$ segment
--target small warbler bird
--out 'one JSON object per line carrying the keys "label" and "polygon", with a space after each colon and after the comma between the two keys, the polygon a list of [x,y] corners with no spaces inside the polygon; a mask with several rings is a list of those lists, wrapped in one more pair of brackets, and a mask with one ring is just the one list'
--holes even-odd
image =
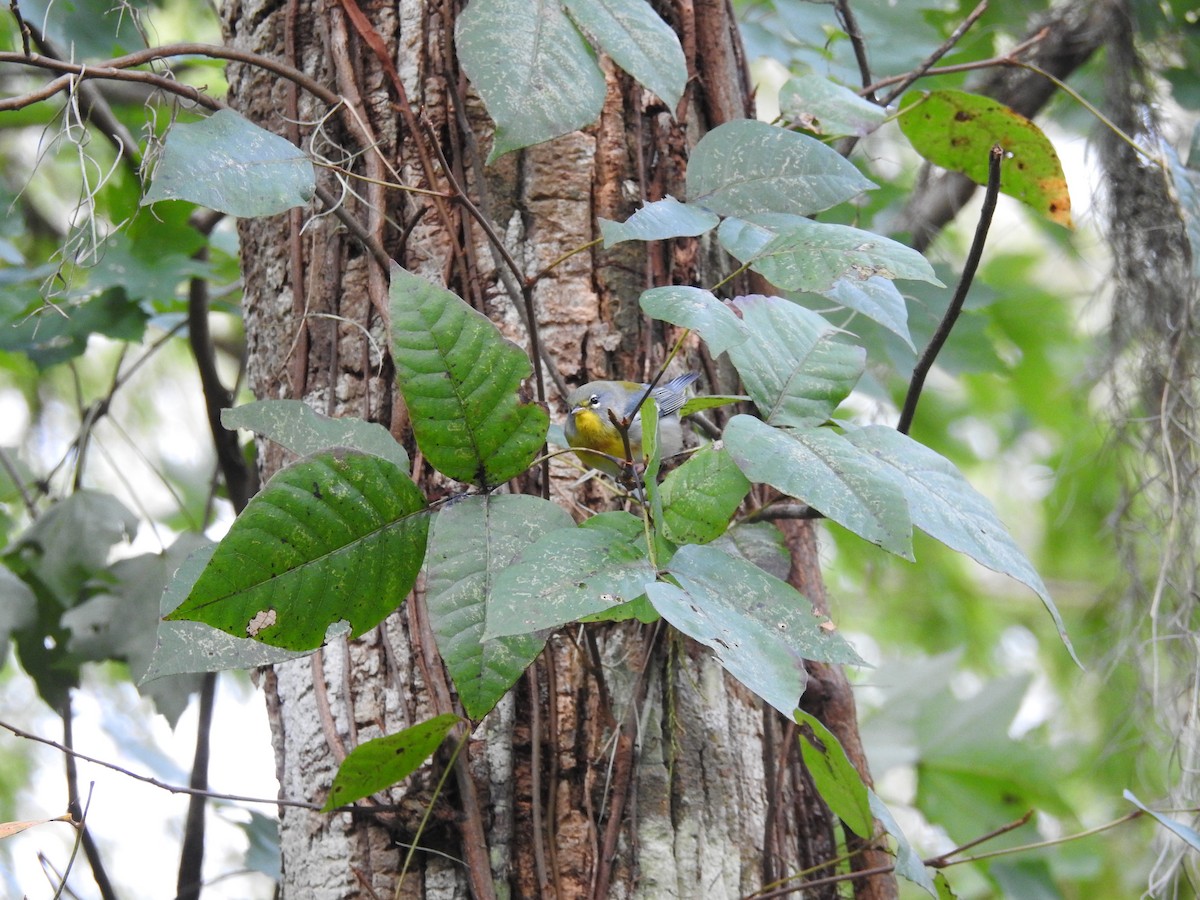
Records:
{"label": "small warbler bird", "polygon": [[[567,441],[584,464],[616,477],[624,474],[624,467],[607,456],[622,460],[626,458],[625,446],[620,432],[609,416],[610,409],[619,421],[627,418],[648,388],[648,384],[625,381],[594,381],[577,388],[568,399],[569,412],[563,428]],[[658,432],[660,456],[664,458],[678,452],[682,446],[682,429],[678,414],[685,401],[684,390],[699,377],[697,373],[685,373],[655,388],[650,395],[658,406],[659,424]],[[635,462],[642,460],[642,425],[640,410],[633,419],[628,432],[629,448]]]}

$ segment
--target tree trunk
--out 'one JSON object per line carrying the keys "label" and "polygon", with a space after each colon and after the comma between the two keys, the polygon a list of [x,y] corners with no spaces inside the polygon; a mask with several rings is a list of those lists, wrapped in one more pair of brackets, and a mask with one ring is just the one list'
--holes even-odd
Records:
{"label": "tree trunk", "polygon": [[[441,754],[416,777],[350,815],[282,809],[284,894],[292,898],[389,897],[738,897],[838,855],[841,831],[803,773],[791,725],[725,674],[706,650],[660,624],[568,629],[552,637],[543,656],[471,736],[433,809],[399,890],[403,862],[451,754]],[[454,60],[452,2],[233,0],[223,14],[233,45],[289,62],[346,98],[336,111],[258,68],[230,68],[231,102],[250,118],[359,175],[439,193],[416,194],[357,180],[343,205],[385,252],[413,272],[448,285],[525,345],[528,339],[483,230],[450,195],[461,185],[529,276],[598,236],[597,217],[623,219],[644,200],[682,194],[687,151],[709,127],[752,114],[740,45],[726,0],[674,3],[665,15],[681,36],[693,78],[677,117],[607,62],[608,100],[596,126],[484,166],[491,126]],[[386,357],[386,272],[335,216],[305,214],[241,223],[250,378],[256,397],[301,397],[321,413],[367,417],[388,426],[417,462],[414,474],[430,498],[453,491],[422,469]],[[418,593],[373,632],[269,671],[266,684],[282,796],[322,802],[339,761],[357,744],[453,709],[453,699]],[[648,285],[716,282],[714,248],[692,241],[579,252],[538,280],[533,295],[543,344],[557,371],[572,385],[614,374],[645,376],[662,361],[673,336],[640,315],[635,298]],[[804,705],[826,718],[862,764],[849,689],[841,673],[824,669]],[[820,598],[814,534],[809,523],[797,525],[795,583]],[[858,896],[894,897],[894,883],[889,876],[859,879]],[[598,504],[600,495],[571,496],[566,468],[551,479],[562,502]],[[265,476],[285,461],[269,445],[262,456]],[[318,179],[334,198],[344,193],[327,169]],[[557,390],[547,383],[553,417],[563,412]],[[888,861],[878,853],[858,858],[864,868]]]}

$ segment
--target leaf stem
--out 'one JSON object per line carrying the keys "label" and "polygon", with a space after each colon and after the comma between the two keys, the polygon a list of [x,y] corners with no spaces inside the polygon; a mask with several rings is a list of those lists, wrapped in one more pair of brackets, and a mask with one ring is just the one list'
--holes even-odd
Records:
{"label": "leaf stem", "polygon": [[443,769],[441,776],[423,812],[421,820],[408,848],[401,871],[397,879],[397,887],[403,885],[408,870],[419,844],[420,838],[427,824],[435,804],[443,789],[450,774],[454,770],[455,764],[462,750],[470,736],[470,731],[465,727],[448,763]]}
{"label": "leaf stem", "polygon": [[908,434],[915,416],[916,408],[927,376],[946,341],[959,316],[979,265],[999,194],[1001,167],[1004,151],[999,145],[994,145],[989,152],[988,179],[982,208],[974,239],[966,260],[956,291],[942,319],[914,368],[900,418],[896,428],[902,434]]}
{"label": "leaf stem", "polygon": [[1158,167],[1165,169],[1166,165],[1162,159],[1139,145],[1137,141],[1123,130],[1100,110],[1065,82],[1048,71],[1032,63],[1014,59],[1010,64],[1027,70],[1045,78],[1081,105],[1136,152]]}

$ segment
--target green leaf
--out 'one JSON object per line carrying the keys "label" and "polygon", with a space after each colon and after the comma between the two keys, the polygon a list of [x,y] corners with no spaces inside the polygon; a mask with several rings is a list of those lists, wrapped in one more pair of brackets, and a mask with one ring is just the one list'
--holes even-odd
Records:
{"label": "green leaf", "polygon": [[642,310],[653,318],[696,331],[704,340],[714,358],[747,338],[746,329],[741,320],[728,306],[709,291],[691,286],[668,286],[645,290],[639,300]]}
{"label": "green leaf", "polygon": [[[146,670],[137,683],[141,685],[164,676],[236,669],[248,670],[304,656],[309,651],[294,651],[271,646],[251,638],[237,637],[201,622],[159,620],[156,643]],[[159,603],[158,617],[164,617],[175,610],[186,599],[216,550],[218,544],[210,543],[195,550],[179,567],[167,584]]]}
{"label": "green leaf", "polygon": [[837,738],[817,718],[798,708],[793,715],[799,726],[798,738],[805,766],[822,798],[836,816],[859,837],[868,838],[873,834],[874,827],[867,787]]}
{"label": "green leaf", "polygon": [[91,334],[99,334],[119,340],[137,343],[142,338],[148,318],[147,313],[118,286],[96,294],[53,306],[47,305],[32,289],[29,304],[20,302],[25,292],[19,288],[11,293],[4,304],[5,310],[0,316],[0,349],[24,354],[40,369],[46,369],[83,355]]}
{"label": "green leaf", "polygon": [[460,62],[497,126],[488,163],[508,152],[548,140],[589,125],[599,117],[606,92],[604,77],[586,42],[563,10],[560,0],[472,0],[456,21],[456,45]]}
{"label": "green leaf", "polygon": [[128,663],[131,677],[142,695],[152,698],[157,709],[175,726],[187,705],[190,695],[200,688],[200,679],[194,675],[161,679],[149,684],[143,679],[152,661],[160,618],[160,601],[165,587],[176,570],[203,539],[197,535],[183,534],[163,553],[144,554],[116,562],[108,569],[105,590],[65,613],[62,622],[72,632],[69,650],[87,660],[119,660]]}
{"label": "green leaf", "polygon": [[694,413],[708,409],[718,408],[748,401],[752,399],[747,395],[703,395],[695,397],[689,397],[679,411],[680,418],[684,418]]}
{"label": "green leaf", "polygon": [[10,564],[19,575],[25,570],[42,585],[63,608],[69,608],[84,599],[86,583],[105,568],[111,551],[115,545],[132,540],[138,528],[138,520],[120,501],[108,494],[85,489],[75,492],[54,505],[37,519],[16,541],[13,549],[7,554]]}
{"label": "green leaf", "polygon": [[356,450],[388,460],[405,471],[410,465],[406,451],[382,425],[355,418],[331,418],[317,413],[301,400],[264,400],[221,411],[221,424],[228,429],[247,429],[284,447],[301,457],[338,447]]}
{"label": "green leaf", "polygon": [[553,530],[524,550],[514,563],[501,571],[495,581],[487,611],[486,639],[513,634],[525,634],[556,627],[582,617],[608,611],[617,605],[636,599],[656,577],[638,533],[634,535],[602,526]]}
{"label": "green leaf", "polygon": [[615,63],[663,100],[673,113],[680,101],[688,78],[687,64],[678,36],[661,18],[646,0],[563,0],[568,14],[597,49],[607,54]]}
{"label": "green leaf", "polygon": [[721,215],[743,217],[770,211],[804,216],[827,209],[875,186],[837,152],[815,139],[754,120],[737,120],[720,125],[701,138],[691,154],[686,177],[689,203],[703,206]]}
{"label": "green leaf", "polygon": [[403,602],[414,583],[424,557],[428,527],[424,497],[402,470],[383,459],[353,452],[335,452],[302,461],[278,472],[238,517],[185,601],[166,619],[201,621],[239,637],[252,637],[271,645],[296,650],[311,650],[323,644],[329,627],[345,620],[353,638],[372,628]]}
{"label": "green leaf", "polygon": [[12,632],[24,629],[34,624],[37,618],[36,598],[29,586],[7,567],[0,564],[0,647],[7,647],[9,637]]}
{"label": "green leaf", "polygon": [[461,720],[455,714],[443,714],[396,733],[364,742],[353,749],[340,764],[321,812],[329,812],[338,807],[347,805],[398,783],[414,772],[437,750],[451,730]]}
{"label": "green leaf", "polygon": [[127,227],[107,237],[98,264],[88,269],[88,285],[90,289],[121,288],[130,299],[161,310],[170,308],[180,302],[181,285],[190,277],[200,277],[214,282],[215,270],[213,264],[192,257],[206,244],[205,239],[188,220],[195,207],[189,203],[174,203],[157,207],[153,210],[140,210]]}
{"label": "green leaf", "polygon": [[1189,827],[1169,817],[1146,806],[1129,790],[1125,789],[1122,794],[1124,798],[1146,813],[1190,846],[1193,851],[1200,851],[1200,833]]}
{"label": "green leaf", "polygon": [[660,615],[644,594],[638,598],[618,605],[602,612],[580,617],[578,621],[586,623],[601,622],[619,622],[635,619],[645,624],[649,624],[661,620]]}
{"label": "green leaf", "polygon": [[915,353],[915,347],[908,325],[908,312],[904,297],[891,279],[873,275],[864,281],[843,278],[838,280],[828,289],[821,292],[825,297],[872,320],[900,338],[908,348]]}
{"label": "green leaf", "polygon": [[823,629],[823,620],[813,613],[811,602],[788,584],[769,575],[757,567],[707,546],[687,545],[679,549],[666,569],[679,585],[657,582],[647,585],[647,595],[661,615],[680,631],[711,648],[723,666],[748,688],[789,717],[796,708],[807,681],[804,659],[853,664],[863,662],[840,636]]}
{"label": "green leaf", "polygon": [[868,789],[868,797],[872,816],[880,822],[897,843],[896,858],[896,873],[927,891],[931,896],[940,897],[939,892],[935,889],[933,881],[923,861],[910,844],[892,813],[873,790]]}
{"label": "green leaf", "polygon": [[781,298],[750,295],[732,300],[733,309],[741,316],[750,339],[729,348],[730,359],[764,419],[774,425],[818,424],[826,421],[836,407],[853,389],[865,367],[865,351],[840,339],[837,330],[819,315]]}
{"label": "green leaf", "polygon": [[428,554],[426,608],[440,651],[467,715],[476,722],[483,717],[517,680],[545,645],[545,638],[532,635],[516,635],[487,640],[483,638],[489,605],[493,600],[496,577],[525,548],[550,531],[572,528],[572,518],[562,507],[539,498],[523,495],[488,495],[463,499],[442,508],[433,521]]}
{"label": "green leaf", "polygon": [[37,24],[56,43],[71,50],[72,58],[81,62],[92,59],[104,59],[142,50],[146,47],[145,29],[139,26],[150,5],[142,0],[135,0],[126,10],[116,11],[108,0],[73,0],[68,4],[56,3],[52,0],[24,0],[20,6],[25,22]]}
{"label": "green leaf", "polygon": [[651,241],[682,237],[692,237],[704,234],[716,227],[720,220],[718,216],[704,208],[679,202],[670,195],[661,200],[645,204],[624,222],[616,222],[602,218],[598,219],[605,249],[622,242],[632,240]]}
{"label": "green leaf", "polygon": [[814,133],[829,136],[851,136],[863,137],[875,130],[888,119],[888,113],[886,109],[859,96],[853,91],[826,78],[806,72],[792,78],[781,87],[779,98],[780,113],[789,122]]}
{"label": "green leaf", "polygon": [[259,127],[232,110],[223,109],[198,122],[173,125],[167,136],[164,149],[151,177],[151,183],[141,202],[146,205],[163,200],[188,200],[211,209],[242,217],[269,216],[309,203],[315,191],[315,177],[312,164],[303,152],[286,140]]}
{"label": "green leaf", "polygon": [[661,487],[664,535],[670,540],[680,544],[689,543],[703,544],[714,540],[725,532],[730,519],[752,487],[727,452],[706,447],[693,454],[687,461],[666,476]]}
{"label": "green leaf", "polygon": [[942,287],[932,267],[920,253],[900,243],[870,232],[842,225],[816,222],[801,216],[773,213],[740,219],[728,218],[721,224],[718,235],[722,245],[729,253],[781,289],[819,293],[828,291],[840,280],[863,281],[875,277],[926,281]]}
{"label": "green leaf", "polygon": [[980,185],[987,184],[990,150],[995,145],[1001,146],[1009,156],[1002,164],[1000,190],[1026,204],[1060,225],[1071,227],[1070,200],[1062,167],[1051,142],[1033,122],[993,99],[956,90],[941,90],[932,92],[909,92],[901,101],[902,112],[898,120],[902,131],[920,155],[936,165],[962,173]]}
{"label": "green leaf", "polygon": [[536,405],[519,403],[516,393],[522,381],[532,373],[528,358],[516,345],[502,337],[495,325],[451,292],[393,265],[390,289],[393,349],[397,382],[407,404],[417,442],[431,464],[444,475],[489,490],[526,470],[545,442],[549,420],[546,411]]}
{"label": "green leaf", "polygon": [[1060,636],[1071,655],[1079,663],[1061,617],[1042,579],[1000,521],[989,501],[971,486],[953,464],[932,450],[893,429],[881,425],[850,429],[845,436],[848,441],[880,462],[880,473],[890,473],[897,487],[905,493],[913,525],[955,550],[966,554],[988,568],[1007,575],[1026,585],[1039,596],[1053,620]]}
{"label": "green leaf", "polygon": [[753,481],[769,484],[786,494],[799,499],[862,538],[908,560],[913,560],[911,518],[905,495],[885,468],[872,456],[829,428],[774,428],[751,416],[737,415],[729,422],[724,433],[725,445],[745,475]]}

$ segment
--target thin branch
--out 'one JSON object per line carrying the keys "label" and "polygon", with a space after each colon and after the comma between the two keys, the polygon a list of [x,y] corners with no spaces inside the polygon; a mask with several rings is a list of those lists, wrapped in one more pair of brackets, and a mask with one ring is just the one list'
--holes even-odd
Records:
{"label": "thin branch", "polygon": [[981,259],[988,232],[994,214],[1000,186],[1001,166],[1005,151],[998,145],[994,145],[989,154],[988,180],[977,229],[955,293],[938,327],[914,368],[897,428],[901,434],[908,434],[914,418],[918,401],[926,378],[960,314]]}
{"label": "thin branch", "polygon": [[1,720],[0,727],[21,738],[44,744],[64,753],[68,758],[81,760],[100,766],[171,793],[184,794],[199,794],[210,798],[245,803],[253,803],[292,807],[321,811],[322,805],[313,802],[273,798],[263,798],[221,793],[168,784],[152,777],[141,775],[113,763],[87,755],[55,741],[26,731]]}
{"label": "thin branch", "polygon": [[[257,479],[242,454],[236,432],[225,429],[221,422],[221,411],[232,404],[232,395],[221,382],[216,365],[216,352],[211,339],[208,320],[209,306],[208,283],[206,278],[198,276],[190,279],[187,318],[189,343],[200,379],[210,433],[220,469],[236,513],[240,513],[257,490]],[[222,217],[216,212],[205,215],[193,216],[193,224],[206,238]],[[206,243],[192,258],[202,262],[207,260],[208,251]]]}
{"label": "thin branch", "polygon": [[[97,86],[81,82],[78,91],[82,116],[93,123],[115,148],[127,167],[136,177],[139,173],[141,161],[137,140],[117,117]],[[51,39],[39,30],[27,26],[33,39],[46,55],[63,60],[65,54]]]}
{"label": "thin branch", "polygon": [[[64,870],[59,877],[59,885],[52,900],[58,900],[67,889],[67,883],[85,833],[87,817],[89,812],[95,783],[90,781],[87,800],[83,807],[81,816],[77,822],[72,816],[70,820],[75,827],[76,833],[71,852]],[[74,892],[70,893],[75,896]]]}
{"label": "thin branch", "polygon": [[865,97],[872,102],[876,102],[871,86],[872,80],[865,42],[852,9],[848,0],[835,0],[835,11],[851,43],[860,72]]}
{"label": "thin branch", "polygon": [[25,21],[21,12],[18,0],[10,0],[9,8],[16,22],[21,37],[23,52],[26,57],[31,56],[31,35],[29,26]]}
{"label": "thin branch", "polygon": [[390,268],[391,260],[389,255],[361,222],[347,211],[341,203],[334,199],[324,187],[318,185],[315,189],[315,195],[329,211],[333,213],[348,230],[371,254],[375,261],[386,270]]}
{"label": "thin branch", "polygon": [[[155,61],[184,56],[200,56],[244,63],[264,69],[291,81],[331,106],[339,101],[338,95],[300,70],[272,58],[230,46],[193,42],[185,42],[145,49],[95,64],[76,64],[32,54],[28,57],[18,53],[6,52],[0,54],[0,63],[9,62],[66,72],[85,77],[111,77],[106,70],[126,70]],[[172,80],[163,76],[157,76],[164,81]]]}
{"label": "thin branch", "polygon": [[[549,880],[546,860],[543,812],[542,757],[543,729],[541,719],[541,708],[540,689],[536,661],[525,670],[530,694],[530,754],[532,838],[536,876],[541,896],[549,895]],[[556,787],[551,783],[549,795],[553,795]],[[554,698],[549,697],[549,704],[553,706]]]}
{"label": "thin branch", "polygon": [[0,447],[0,464],[16,488],[29,515],[31,520],[37,519],[37,509],[33,498],[27,490],[24,479],[20,474],[5,448]]}
{"label": "thin branch", "polygon": [[1134,138],[1123,130],[1092,103],[1066,83],[1051,73],[1033,63],[1014,61],[1014,65],[1044,77],[1081,105],[1119,138],[1145,159],[1160,168],[1166,169],[1167,165],[1163,159],[1142,147]]}
{"label": "thin branch", "polygon": [[[143,83],[180,96],[213,111],[223,108],[223,104],[193,87],[154,73],[106,68],[77,66],[70,64],[62,64],[71,67],[71,73],[52,80],[37,90],[0,101],[0,111],[18,110],[46,100],[58,93],[67,90],[81,78],[96,78],[118,81]],[[0,52],[0,64],[7,62],[22,62],[33,65],[50,61],[45,57],[35,57],[31,60],[26,60],[18,54]],[[41,68],[56,69],[60,66],[40,65]]]}
{"label": "thin branch", "polygon": [[780,888],[767,893],[755,895],[754,900],[769,900],[807,891],[813,888],[843,883],[873,876],[889,874],[895,871],[895,865],[888,865],[852,872],[839,874],[803,882],[799,884]]}
{"label": "thin branch", "polygon": [[[206,796],[200,794],[192,794],[189,801],[177,877],[177,889],[176,900],[198,900],[203,886],[202,869],[205,847]],[[207,791],[211,730],[215,697],[216,673],[208,672],[204,676],[199,695],[199,715],[196,743],[189,785],[193,790]]]}
{"label": "thin branch", "polygon": [[69,809],[73,817],[79,824],[81,841],[98,889],[103,900],[116,900],[116,894],[108,877],[96,844],[86,826],[83,810],[79,801],[78,778],[75,755],[69,751],[73,742],[73,713],[68,692],[59,711],[63,724],[64,744],[63,749],[68,751],[64,759],[66,771]]}
{"label": "thin branch", "polygon": [[882,98],[877,101],[881,106],[887,106],[898,97],[912,84],[924,75],[961,40],[965,34],[986,11],[988,7],[988,0],[982,0],[975,8],[955,29],[947,39]]}
{"label": "thin branch", "polygon": [[972,840],[960,845],[936,858],[925,860],[926,865],[936,868],[941,868],[955,863],[949,862],[950,857],[957,856],[969,849],[1022,827],[1030,821],[1033,815],[1032,808],[1021,817],[984,834]]}
{"label": "thin branch", "polygon": [[[1020,56],[1034,48],[1048,36],[1048,29],[1043,28],[1002,55],[974,61],[938,67],[923,68],[924,62],[911,72],[885,77],[858,92],[863,97],[866,91],[874,91],[893,85],[902,85],[902,87],[889,93],[888,102],[921,77],[931,77],[997,68],[1024,65],[1019,61]],[[915,79],[912,72],[919,72]]]}
{"label": "thin branch", "polygon": [[[1120,817],[1090,829],[1057,838],[1004,848],[968,857],[944,862],[945,866],[984,861],[989,859],[1018,853],[1031,852],[1077,840],[1107,831],[1145,815],[1144,810],[1136,809]],[[936,865],[938,860],[927,860],[926,865]]]}

